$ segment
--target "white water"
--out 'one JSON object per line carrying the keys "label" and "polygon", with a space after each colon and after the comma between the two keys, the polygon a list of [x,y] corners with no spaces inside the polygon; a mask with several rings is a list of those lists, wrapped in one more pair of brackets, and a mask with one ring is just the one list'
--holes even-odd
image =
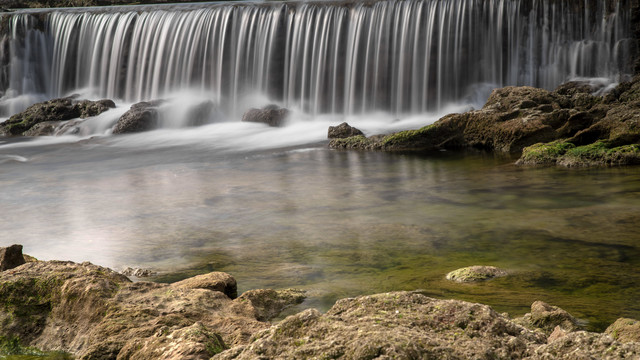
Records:
{"label": "white water", "polygon": [[304,114],[367,114],[380,111],[403,117],[434,111],[441,112],[451,103],[483,103],[491,88],[507,85],[530,85],[550,89],[567,80],[578,77],[600,77],[617,80],[629,71],[630,3],[618,1],[613,12],[606,10],[606,1],[585,1],[582,7],[571,1],[477,0],[384,0],[364,3],[220,3],[184,5],[31,11],[9,15],[8,33],[1,37],[2,47],[10,50],[0,54],[0,61],[6,71],[0,77],[0,110],[5,117],[38,100],[62,96],[83,89],[92,97],[120,99],[123,104],[172,96],[177,92],[187,91],[204,93],[217,104],[228,120],[237,120],[245,109],[259,105],[246,99],[262,98],[264,103],[275,102]]}

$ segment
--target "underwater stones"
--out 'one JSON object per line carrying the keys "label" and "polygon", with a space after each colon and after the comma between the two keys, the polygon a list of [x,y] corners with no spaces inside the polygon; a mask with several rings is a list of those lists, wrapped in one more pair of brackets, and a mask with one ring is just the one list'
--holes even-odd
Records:
{"label": "underwater stones", "polygon": [[291,306],[302,303],[306,297],[305,291],[293,289],[278,290],[264,289],[257,289],[244,292],[241,296],[236,299],[238,301],[247,301],[252,305],[256,312],[256,319],[263,321],[268,321],[277,316],[285,309]]}
{"label": "underwater stones", "polygon": [[[74,96],[64,98],[54,99],[44,102],[32,105],[22,112],[14,115],[4,122],[0,124],[0,133],[11,136],[17,136],[29,134],[30,136],[45,135],[50,135],[49,130],[55,129],[52,125],[56,122],[60,122],[78,118],[83,118],[95,116],[111,108],[115,108],[115,104],[110,100],[100,100],[96,101],[84,100],[76,100]],[[44,126],[29,133],[27,132],[38,124],[46,122],[50,124]]]}
{"label": "underwater stones", "polygon": [[155,101],[141,102],[132,105],[130,109],[119,118],[112,131],[113,134],[121,134],[142,132],[152,130],[156,128],[158,124],[158,114],[157,107],[163,103],[163,100],[153,100]]}
{"label": "underwater stones", "polygon": [[201,275],[200,275],[174,283],[172,286],[177,287],[191,289],[204,289],[221,292],[228,296],[229,298],[234,299],[237,297],[237,284],[235,279],[229,274],[221,272],[213,272]]}
{"label": "underwater stones", "polygon": [[624,318],[619,318],[605,330],[605,333],[611,336],[615,339],[623,343],[630,342],[640,342],[640,321],[634,319]]}
{"label": "underwater stones", "polygon": [[261,109],[252,108],[244,113],[242,119],[243,122],[252,122],[263,123],[273,127],[277,127],[282,126],[289,113],[289,110],[285,108],[281,108],[276,105],[268,105]]}
{"label": "underwater stones", "polygon": [[341,138],[347,138],[352,136],[365,135],[360,130],[356,128],[351,126],[348,123],[344,122],[336,126],[330,126],[328,129],[328,139]]}
{"label": "underwater stones", "polygon": [[493,278],[500,277],[508,275],[506,271],[493,266],[477,266],[472,266],[458,269],[450,272],[446,275],[446,279],[449,280],[461,283],[475,282],[479,281],[488,280]]}
{"label": "underwater stones", "polygon": [[149,269],[127,267],[120,273],[126,276],[132,276],[140,278],[153,276],[157,274],[157,273]]}
{"label": "underwater stones", "polygon": [[12,269],[25,263],[25,260],[22,253],[22,245],[15,244],[8,247],[4,247],[0,248],[0,271]]}

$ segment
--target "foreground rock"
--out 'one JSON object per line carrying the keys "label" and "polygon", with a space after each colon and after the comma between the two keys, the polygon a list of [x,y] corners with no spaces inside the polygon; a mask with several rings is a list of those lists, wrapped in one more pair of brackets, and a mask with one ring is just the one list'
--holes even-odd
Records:
{"label": "foreground rock", "polygon": [[249,301],[245,298],[233,300],[226,294],[235,295],[235,280],[226,273],[211,273],[170,285],[147,282],[132,283],[128,278],[109,269],[90,264],[56,261],[25,263],[13,269],[0,272],[0,338],[18,338],[21,344],[49,350],[60,350],[72,353],[80,359],[106,359],[125,358],[150,359],[206,359],[230,347],[247,343],[251,335],[270,326],[266,320],[292,303],[286,303],[291,291],[269,293],[270,298],[282,300],[275,303],[270,300]]}
{"label": "foreground rock", "polygon": [[450,272],[446,275],[446,279],[453,281],[462,283],[482,281],[487,280],[498,277],[502,277],[508,275],[506,271],[493,266],[478,266],[476,265],[455,270]]}
{"label": "foreground rock", "polygon": [[12,245],[12,246],[0,248],[0,271],[3,271],[15,268],[16,267],[25,263],[25,260],[22,253],[22,245]]}
{"label": "foreground rock", "polygon": [[32,261],[0,273],[0,339],[10,339],[11,345],[34,346],[42,349],[68,351],[80,359],[232,359],[485,359],[635,359],[640,357],[637,320],[620,319],[603,334],[581,331],[575,319],[564,310],[541,302],[534,302],[529,315],[513,320],[485,305],[455,300],[432,299],[418,292],[395,292],[339,300],[325,315],[312,308],[288,317],[274,325],[266,322],[288,307],[301,302],[305,294],[296,290],[250,290],[238,297],[235,279],[228,274],[217,272],[197,276],[170,285],[147,282],[132,283],[124,276],[109,269],[90,264],[56,261]]}
{"label": "foreground rock", "polygon": [[273,127],[278,127],[283,125],[289,113],[289,109],[281,108],[276,105],[269,105],[261,109],[257,109],[253,108],[244,113],[242,119],[243,122],[252,122],[263,123]]}
{"label": "foreground rock", "polygon": [[161,100],[154,100],[156,101],[140,102],[132,105],[130,109],[121,116],[112,130],[112,134],[121,134],[142,132],[155,129],[158,125],[158,107],[165,101]]}
{"label": "foreground rock", "polygon": [[506,153],[523,154],[517,164],[526,165],[546,165],[579,166],[640,164],[640,76],[629,82],[621,84],[606,96],[593,96],[590,92],[599,90],[590,85],[576,82],[562,85],[554,92],[530,87],[507,87],[494,90],[482,109],[459,114],[447,115],[433,124],[420,129],[370,137],[354,136],[344,139],[333,139],[328,146],[338,149],[350,149],[400,151],[431,151],[445,149],[476,148]]}
{"label": "foreground rock", "polygon": [[440,300],[427,297],[416,292],[395,292],[340,300],[325,314],[310,309],[289,317],[267,330],[254,335],[249,344],[238,346],[215,356],[214,359],[441,359],[629,359],[640,357],[640,343],[621,343],[605,334],[598,334],[582,331],[565,333],[552,338],[540,331],[528,329],[485,305],[453,300]]}
{"label": "foreground rock", "polygon": [[111,108],[115,108],[115,103],[110,100],[101,100],[97,101],[83,100],[76,100],[74,96],[63,98],[55,99],[32,105],[22,112],[12,116],[7,120],[0,124],[0,135],[11,136],[17,136],[24,135],[28,136],[45,135],[51,135],[57,127],[66,121],[78,118],[85,118],[98,115],[103,112]]}

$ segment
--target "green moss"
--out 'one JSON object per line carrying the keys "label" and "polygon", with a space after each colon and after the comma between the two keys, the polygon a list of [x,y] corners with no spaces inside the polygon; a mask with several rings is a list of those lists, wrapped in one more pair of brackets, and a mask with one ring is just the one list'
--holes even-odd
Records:
{"label": "green moss", "polygon": [[404,144],[410,144],[416,142],[420,140],[430,131],[437,126],[433,124],[421,128],[416,130],[411,130],[403,131],[395,133],[388,135],[383,138],[382,143],[385,146],[396,146]]}
{"label": "green moss", "polygon": [[559,157],[560,157],[576,146],[572,144],[564,141],[555,141],[548,143],[540,143],[524,148],[520,161],[526,164],[555,164]]}
{"label": "green moss", "polygon": [[580,166],[603,165],[611,166],[612,165],[623,165],[640,164],[640,144],[631,144],[613,147],[611,142],[607,141],[597,141],[595,143],[570,149],[561,159],[561,163],[566,166]]}

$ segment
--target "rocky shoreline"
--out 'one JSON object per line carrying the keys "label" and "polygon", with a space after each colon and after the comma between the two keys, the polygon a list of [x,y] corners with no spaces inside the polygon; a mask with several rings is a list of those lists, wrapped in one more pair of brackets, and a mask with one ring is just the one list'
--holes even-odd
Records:
{"label": "rocky shoreline", "polygon": [[250,290],[237,297],[236,281],[229,274],[214,272],[168,284],[141,281],[134,282],[110,269],[84,262],[80,264],[67,261],[25,261],[19,245],[0,249],[0,314],[0,356],[9,343],[14,350],[28,347],[69,353],[79,359],[321,359],[411,359],[575,359],[579,358],[628,359],[640,357],[640,321],[620,318],[603,333],[582,331],[579,321],[562,309],[537,301],[532,304],[531,312],[520,318],[513,319],[485,305],[456,300],[431,299],[419,291],[392,292],[339,300],[325,315],[314,309],[305,310],[274,324],[269,321],[286,308],[304,301],[304,292],[297,290]]}
{"label": "rocky shoreline", "polygon": [[524,86],[495,89],[482,109],[458,114],[449,114],[432,124],[416,130],[403,131],[391,134],[366,137],[362,135],[335,138],[330,141],[329,148],[344,149],[416,152],[474,148],[502,153],[521,154],[518,165],[557,165],[569,167],[632,165],[640,164],[640,76],[635,76],[631,81],[622,83],[605,95],[592,95],[602,89],[585,82],[568,82],[551,91]]}

